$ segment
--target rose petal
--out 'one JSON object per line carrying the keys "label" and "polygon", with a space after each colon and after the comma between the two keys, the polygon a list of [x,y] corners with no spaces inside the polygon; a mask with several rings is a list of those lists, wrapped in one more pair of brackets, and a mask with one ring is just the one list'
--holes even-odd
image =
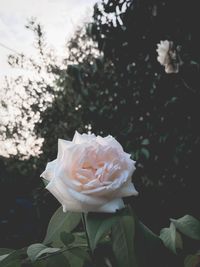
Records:
{"label": "rose petal", "polygon": [[101,212],[112,213],[116,212],[116,211],[121,209],[125,207],[124,204],[123,200],[121,199],[114,199],[110,201],[104,205],[100,207],[96,210],[94,211],[97,212]]}
{"label": "rose petal", "polygon": [[137,196],[138,194],[138,193],[134,186],[132,182],[131,181],[127,183],[119,189],[119,191],[115,192],[117,193],[113,195],[116,197],[124,197],[133,196]]}
{"label": "rose petal", "polygon": [[84,143],[91,142],[91,140],[95,140],[96,138],[97,137],[93,134],[80,134],[76,131],[74,136],[72,142],[76,144],[80,144]]}
{"label": "rose petal", "polygon": [[117,140],[110,135],[107,135],[109,136],[102,138],[104,137],[98,136],[97,135],[96,141],[100,144],[109,148],[114,148],[118,150],[119,152],[123,152],[123,149],[119,142],[117,142]]}
{"label": "rose petal", "polygon": [[82,193],[83,192],[78,192],[70,188],[67,189],[67,190],[73,200],[74,198],[75,200],[87,205],[96,206],[100,206],[105,204],[107,200],[107,199],[96,196],[87,195]]}
{"label": "rose petal", "polygon": [[72,211],[82,211],[82,208],[79,201],[78,203],[76,200],[72,199],[71,198],[61,180],[57,179],[55,179],[49,183],[46,187],[46,189],[52,193],[57,200],[61,203],[63,207],[63,211],[67,211],[65,210]]}
{"label": "rose petal", "polygon": [[58,159],[54,160],[48,163],[47,164],[45,171],[40,175],[40,177],[44,177],[43,178],[50,181],[54,176],[56,166],[57,160]]}
{"label": "rose petal", "polygon": [[72,142],[61,139],[58,139],[58,150],[57,159],[62,160],[63,155],[64,157],[64,152],[66,148],[72,145]]}

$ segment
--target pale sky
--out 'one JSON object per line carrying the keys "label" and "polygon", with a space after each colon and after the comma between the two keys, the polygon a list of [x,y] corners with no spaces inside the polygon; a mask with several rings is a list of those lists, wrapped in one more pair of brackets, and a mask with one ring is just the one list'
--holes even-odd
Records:
{"label": "pale sky", "polygon": [[25,28],[25,24],[27,23],[27,18],[36,17],[41,24],[43,25],[46,32],[46,37],[49,44],[57,50],[58,54],[62,54],[63,48],[66,41],[73,33],[76,27],[81,21],[88,13],[92,14],[92,7],[98,0],[0,0],[0,45],[0,69],[0,83],[3,75],[12,75],[15,71],[11,69],[7,63],[7,55],[11,53],[1,45],[4,45],[21,53],[21,52],[33,56],[34,51],[33,44],[33,36],[30,31]]}
{"label": "pale sky", "polygon": [[[37,55],[33,45],[34,42],[33,33],[25,28],[25,24],[27,24],[27,18],[36,17],[38,22],[43,26],[46,34],[46,39],[48,46],[54,48],[58,56],[63,54],[66,41],[72,36],[78,25],[81,25],[83,21],[89,21],[93,11],[93,6],[98,0],[0,0],[0,100],[2,99],[6,100],[8,108],[0,110],[0,131],[6,127],[8,121],[14,121],[18,120],[16,115],[20,116],[20,109],[12,103],[19,100],[14,99],[16,98],[15,89],[19,94],[19,86],[13,86],[12,91],[6,92],[3,91],[4,76],[15,77],[19,74],[19,70],[11,68],[7,63],[7,56],[12,52],[4,47],[7,47],[32,58]],[[33,134],[34,123],[31,120],[28,125],[25,120],[26,125],[23,134],[26,138],[20,141],[20,150],[24,155],[39,154],[42,140],[36,138]],[[11,138],[5,140],[0,138],[0,155],[8,156],[10,154],[17,154],[16,148],[13,144],[13,140],[15,140],[15,135]]]}

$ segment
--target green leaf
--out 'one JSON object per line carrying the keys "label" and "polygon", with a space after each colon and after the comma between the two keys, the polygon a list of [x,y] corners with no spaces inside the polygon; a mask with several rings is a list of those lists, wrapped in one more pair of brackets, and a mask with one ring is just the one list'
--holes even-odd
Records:
{"label": "green leaf", "polygon": [[108,214],[103,214],[89,213],[86,217],[86,227],[90,243],[91,248],[93,251],[96,247],[99,241],[110,231],[112,226],[117,222],[119,218],[115,215],[117,214],[112,215]]}
{"label": "green leaf", "polygon": [[[19,265],[21,261],[21,259],[26,258],[26,250],[24,249],[20,249],[15,251],[13,251],[6,256],[8,257],[4,257],[0,262],[0,267],[14,267],[16,266],[17,267],[22,265]],[[3,252],[3,250],[6,251],[11,251],[6,249],[2,249]]]}
{"label": "green leaf", "polygon": [[176,231],[176,248],[181,249],[183,249],[183,241],[180,233]]}
{"label": "green leaf", "polygon": [[0,257],[2,255],[9,254],[14,251],[14,250],[6,248],[0,248]]}
{"label": "green leaf", "polygon": [[87,245],[87,241],[85,232],[76,232],[73,234],[75,238],[75,241],[73,241],[77,244],[83,245]]}
{"label": "green leaf", "polygon": [[197,264],[200,263],[200,257],[197,255],[189,255],[185,258],[184,263],[184,267],[197,267]]}
{"label": "green leaf", "polygon": [[51,219],[48,226],[46,236],[43,242],[45,244],[51,243],[55,246],[57,247],[62,246],[62,242],[60,240],[60,233],[64,231],[69,232],[70,232],[76,228],[79,223],[81,219],[81,215],[78,213],[66,212],[65,214],[63,211],[61,206],[54,214]]}
{"label": "green leaf", "polygon": [[135,222],[134,218],[132,214],[121,214],[118,219],[118,221],[112,228],[112,238],[111,236],[112,241],[112,245],[114,254],[117,261],[118,267],[134,267],[138,266],[136,260],[134,243],[135,233]]}
{"label": "green leaf", "polygon": [[0,255],[0,261],[4,260],[9,254],[3,254],[5,255]]}
{"label": "green leaf", "polygon": [[148,145],[149,143],[149,139],[143,139],[141,143],[143,145]]}
{"label": "green leaf", "polygon": [[33,263],[31,263],[33,264],[29,266],[32,267],[30,266],[36,267],[48,267],[47,264],[47,259],[42,259],[38,260]]}
{"label": "green leaf", "polygon": [[45,245],[38,243],[34,244],[33,244],[29,246],[27,250],[27,254],[31,261],[33,262],[38,259],[38,258],[44,254],[49,254],[57,252],[61,249],[60,248],[56,248],[46,247]]}
{"label": "green leaf", "polygon": [[12,260],[6,263],[3,263],[5,264],[1,266],[4,267],[21,267],[21,261],[18,259],[14,260]]}
{"label": "green leaf", "polygon": [[138,266],[142,267],[151,266],[158,266],[162,265],[160,260],[158,259],[161,257],[156,257],[156,255],[161,255],[162,247],[163,249],[163,244],[160,238],[141,222],[137,219],[134,221],[136,222],[135,235],[135,248],[137,259]]}
{"label": "green leaf", "polygon": [[[46,267],[74,267],[72,266],[76,267],[76,265],[71,265],[69,261],[64,255],[65,254],[59,254],[55,255],[51,257],[50,256],[47,260],[46,259],[47,263]],[[78,265],[77,267],[79,267]]]}
{"label": "green leaf", "polygon": [[67,246],[72,243],[74,242],[75,238],[73,234],[69,233],[63,231],[62,233],[61,231],[60,238],[61,240],[65,246]]}
{"label": "green leaf", "polygon": [[70,249],[69,251],[64,252],[64,255],[68,262],[69,262],[69,266],[74,267],[72,266],[77,267],[82,267],[84,264],[86,258],[78,256],[76,253],[75,248],[72,248],[74,249]]}
{"label": "green leaf", "polygon": [[76,247],[75,249],[75,247],[70,249],[70,253],[74,254],[75,256],[85,260],[86,258],[89,262],[90,258],[86,250],[86,249]]}
{"label": "green leaf", "polygon": [[200,221],[195,218],[194,217],[189,215],[185,215],[185,216],[176,220],[177,219],[170,219],[170,221],[172,221],[177,229],[183,234],[186,235],[186,236],[196,240],[200,240]]}
{"label": "green leaf", "polygon": [[165,228],[161,230],[160,235],[161,240],[163,241],[164,245],[174,253],[176,253],[176,229],[173,223],[171,223],[169,228]]}
{"label": "green leaf", "polygon": [[7,256],[9,256],[10,253],[14,251],[15,250],[4,248],[0,248],[0,262],[4,260]]}
{"label": "green leaf", "polygon": [[143,156],[144,154],[144,156],[147,160],[148,158],[149,160],[150,154],[149,150],[143,147],[144,148],[141,148],[140,152]]}

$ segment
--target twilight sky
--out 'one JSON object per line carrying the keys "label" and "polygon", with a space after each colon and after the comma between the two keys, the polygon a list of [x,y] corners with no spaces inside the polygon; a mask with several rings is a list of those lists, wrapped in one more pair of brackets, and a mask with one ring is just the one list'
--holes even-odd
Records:
{"label": "twilight sky", "polygon": [[[54,48],[58,56],[63,54],[65,42],[72,36],[78,25],[85,21],[89,21],[92,14],[92,9],[97,0],[0,0],[0,102],[2,98],[7,103],[7,108],[0,108],[0,131],[5,132],[8,122],[13,122],[17,121],[17,114],[20,115],[20,110],[14,103],[17,101],[15,91],[19,92],[18,86],[12,88],[13,91],[5,91],[3,88],[4,80],[4,76],[15,77],[20,73],[25,75],[29,74],[16,69],[12,69],[7,63],[7,57],[11,52],[6,48],[9,48],[32,58],[36,55],[33,44],[34,42],[33,33],[25,28],[28,18],[36,17],[38,22],[43,26],[46,34],[46,39],[48,46]],[[21,153],[28,156],[32,154],[37,155],[40,150],[42,140],[38,139],[34,136],[33,129],[34,123],[24,121],[25,125],[23,129],[23,134],[26,138],[19,140],[20,148]],[[6,141],[0,135],[0,155],[7,156],[10,154],[16,154],[17,152],[16,148],[13,142],[17,137],[7,138]]]}
{"label": "twilight sky", "polygon": [[34,52],[33,43],[33,37],[30,31],[24,27],[28,18],[35,17],[44,27],[46,34],[47,41],[51,46],[55,48],[58,54],[62,53],[65,41],[72,35],[76,27],[86,15],[92,14],[92,7],[98,0],[0,0],[0,82],[4,75],[15,75],[15,70],[12,70],[7,63],[7,55],[11,52],[2,46],[6,46],[17,51],[33,56]]}

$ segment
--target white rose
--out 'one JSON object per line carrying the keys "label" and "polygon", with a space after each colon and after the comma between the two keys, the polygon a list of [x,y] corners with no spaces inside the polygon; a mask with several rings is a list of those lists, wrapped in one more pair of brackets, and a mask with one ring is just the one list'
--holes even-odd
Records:
{"label": "white rose", "polygon": [[172,41],[164,40],[166,41],[160,41],[159,45],[158,43],[156,52],[157,50],[158,55],[157,59],[159,63],[165,67],[165,72],[168,73],[178,73],[179,71],[179,67],[182,63]]}
{"label": "white rose", "polygon": [[63,207],[63,211],[90,212],[113,212],[124,207],[122,197],[124,197],[138,194],[131,180],[135,167],[135,162],[130,159],[130,155],[124,152],[122,147],[111,135],[104,138],[93,134],[80,134],[76,132],[72,142],[59,139],[58,142],[58,153],[57,158],[53,161],[48,163],[45,170],[41,175],[44,179],[50,180],[46,188],[56,197]]}

